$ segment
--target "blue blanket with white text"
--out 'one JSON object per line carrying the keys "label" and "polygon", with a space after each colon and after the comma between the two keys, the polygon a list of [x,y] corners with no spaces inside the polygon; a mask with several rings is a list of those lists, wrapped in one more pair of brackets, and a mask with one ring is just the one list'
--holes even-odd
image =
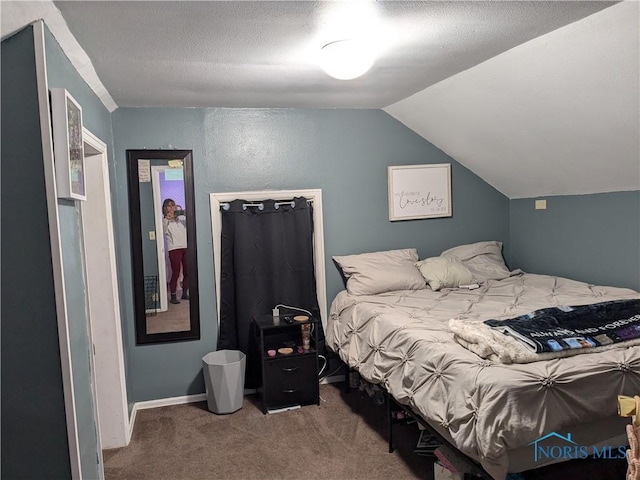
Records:
{"label": "blue blanket with white text", "polygon": [[528,349],[537,353],[602,346],[640,338],[640,299],[611,301],[581,306],[561,306],[545,308],[507,320],[485,320],[485,324],[522,342]]}

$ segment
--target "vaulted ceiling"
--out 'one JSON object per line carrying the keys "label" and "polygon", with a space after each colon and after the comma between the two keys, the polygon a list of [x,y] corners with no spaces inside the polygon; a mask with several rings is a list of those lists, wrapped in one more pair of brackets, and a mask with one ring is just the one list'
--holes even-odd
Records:
{"label": "vaulted ceiling", "polygon": [[[553,1],[383,1],[351,0],[336,2],[303,1],[167,2],[72,1],[0,2],[2,36],[42,17],[79,71],[111,111],[119,106],[381,108],[456,159],[510,198],[632,190],[640,189],[639,2]],[[341,81],[328,77],[318,66],[319,49],[328,42],[352,36],[366,36],[379,53],[371,70],[357,80]]]}
{"label": "vaulted ceiling", "polygon": [[640,190],[640,19],[638,2],[626,2],[608,8],[589,17],[527,42],[385,108],[387,112],[443,150],[510,198]]}

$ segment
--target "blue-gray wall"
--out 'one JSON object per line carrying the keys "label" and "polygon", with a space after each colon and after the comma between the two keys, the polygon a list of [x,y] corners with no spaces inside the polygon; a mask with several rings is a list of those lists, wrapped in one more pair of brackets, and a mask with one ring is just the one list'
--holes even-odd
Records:
{"label": "blue-gray wall", "polygon": [[535,199],[512,200],[510,207],[510,231],[511,261],[513,266],[529,272],[557,275],[596,284],[626,287],[640,290],[640,191],[548,197],[546,210],[534,210]]}
{"label": "blue-gray wall", "polygon": [[2,411],[1,426],[2,446],[1,477],[10,479],[70,478],[71,472],[68,445],[52,264],[36,76],[33,26],[29,27],[2,42],[1,53],[2,81],[1,171],[1,200],[3,206],[1,304],[1,355]]}
{"label": "blue-gray wall", "polygon": [[[80,218],[79,202],[70,200],[58,199],[58,204],[67,312],[74,392],[82,475],[87,479],[100,477],[96,459],[96,453],[98,449],[95,409],[91,373],[87,359],[92,349],[89,336],[88,301],[86,286],[84,259]],[[46,71],[49,88],[65,88],[82,107],[83,125],[108,146],[108,155],[113,162],[112,144],[111,115],[99,99],[80,76],[47,28],[45,28]]]}
{"label": "blue-gray wall", "polygon": [[[202,339],[197,341],[155,345],[136,346],[131,296],[124,298],[126,320],[125,339],[130,365],[130,400],[139,401],[204,392],[201,370],[201,356],[215,349],[217,337],[213,255],[209,198],[210,192],[319,188],[323,190],[327,292],[329,300],[341,289],[341,281],[330,256],[395,248],[417,247],[421,256],[437,255],[444,249],[462,243],[493,239],[508,243],[508,199],[432,145],[380,110],[242,109],[134,109],[120,108],[113,113],[117,187],[121,193],[114,200],[115,207],[123,213],[127,208],[125,153],[126,149],[193,149],[194,166]],[[395,222],[388,221],[387,190],[387,165],[452,163],[453,218]],[[125,291],[132,288],[130,258],[123,258],[121,283]],[[118,227],[122,251],[129,245],[128,220],[121,217]]]}

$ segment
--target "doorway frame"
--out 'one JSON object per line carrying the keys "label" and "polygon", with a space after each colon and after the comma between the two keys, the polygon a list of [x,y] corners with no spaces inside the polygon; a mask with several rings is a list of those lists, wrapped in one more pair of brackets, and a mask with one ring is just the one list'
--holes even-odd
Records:
{"label": "doorway frame", "polygon": [[220,205],[240,198],[249,202],[255,202],[267,199],[282,201],[290,200],[295,197],[305,197],[313,203],[313,220],[314,224],[313,245],[317,297],[323,329],[326,331],[327,313],[327,304],[324,241],[322,198],[322,189],[305,189],[297,190],[260,191],[210,193],[210,200],[214,258],[217,317],[218,327],[220,322],[220,287],[221,265],[221,247],[220,242],[222,226],[222,217],[220,211]]}
{"label": "doorway frame", "polygon": [[[97,184],[96,195],[88,195],[88,202],[80,202],[80,214],[84,247],[87,290],[89,301],[89,333],[93,348],[93,368],[95,399],[97,410],[98,428],[102,448],[116,448],[128,445],[130,438],[130,430],[124,359],[124,352],[115,246],[107,150],[107,145],[87,129],[83,127],[83,140],[85,151],[85,162],[99,162],[99,172],[90,168],[96,165],[87,166],[87,175],[96,176],[87,178],[87,185]],[[87,240],[87,231],[86,226],[89,222],[88,216],[92,215],[90,202],[95,199],[102,221],[94,224],[94,228],[99,228],[98,236],[106,240],[99,246],[96,241]],[[91,304],[100,303],[100,308],[96,311],[91,311]],[[110,278],[105,283],[104,275]]]}
{"label": "doorway frame", "polygon": [[56,316],[60,354],[63,393],[64,397],[67,437],[71,475],[71,480],[82,480],[81,463],[73,377],[68,319],[67,311],[59,217],[57,199],[56,177],[53,150],[53,139],[50,116],[49,89],[46,68],[46,59],[44,35],[44,20],[38,20],[33,24],[34,46],[36,61],[36,75],[43,158],[47,211],[49,221],[50,243],[52,259],[52,269],[56,308]]}
{"label": "doorway frame", "polygon": [[[33,22],[33,29],[37,90],[44,174],[51,257],[52,275],[54,289],[58,343],[60,351],[61,383],[64,400],[70,474],[71,480],[79,480],[83,478],[79,439],[80,427],[77,420],[75,391],[73,381],[73,363],[71,357],[71,348],[64,269],[55,167],[53,148],[53,139],[50,109],[49,89],[46,66],[45,31],[44,23],[42,19]],[[113,244],[113,228],[106,150],[106,145],[90,132],[83,130],[83,142],[88,142],[101,152],[103,175],[106,175],[105,194],[108,205],[108,227],[111,232],[111,243]],[[116,371],[125,387],[123,422],[127,430],[124,442],[121,446],[126,446],[130,440],[128,408],[124,367],[124,361],[121,368]],[[110,321],[116,328],[121,329],[120,308],[118,302],[116,314]],[[93,342],[93,346],[99,345],[103,339],[93,333],[98,341],[94,343],[90,333],[91,325],[87,325],[88,341]],[[96,408],[97,397],[94,389],[94,417],[99,422]],[[121,343],[117,356],[124,359],[124,350]],[[97,383],[94,369],[90,377],[95,387]],[[98,457],[99,471],[103,473],[103,461]],[[82,242],[83,246],[81,254],[85,257],[85,241],[83,232]],[[105,442],[98,438],[97,447],[105,446]],[[86,260],[84,274],[86,283]],[[115,275],[115,263],[112,269]],[[114,248],[110,254],[115,255]],[[95,432],[99,432],[99,424]],[[96,452],[100,457],[102,452]]]}
{"label": "doorway frame", "polygon": [[[153,197],[153,202],[156,230],[156,247],[158,263],[158,271],[160,298],[160,307],[159,311],[163,312],[168,311],[167,276],[166,259],[166,249],[163,222],[164,213],[162,210],[162,193],[160,187],[160,173],[170,168],[168,165],[153,165],[151,168],[151,174]],[[184,179],[183,181],[183,191],[184,189]]]}

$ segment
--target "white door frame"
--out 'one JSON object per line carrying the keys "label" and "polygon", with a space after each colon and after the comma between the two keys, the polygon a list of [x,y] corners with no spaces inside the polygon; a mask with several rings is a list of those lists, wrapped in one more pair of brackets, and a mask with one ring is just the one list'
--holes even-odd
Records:
{"label": "white door frame", "polygon": [[[71,480],[82,480],[79,438],[79,427],[77,419],[71,355],[69,325],[68,321],[58,206],[55,167],[54,162],[48,81],[46,69],[46,59],[44,35],[44,21],[38,20],[33,25],[36,74],[45,183],[52,261],[52,272],[56,303],[56,312],[64,401]],[[124,353],[121,338],[120,325],[119,301],[116,295],[116,313],[110,320],[120,334],[117,338],[119,345],[115,351],[121,360],[120,366],[114,369],[122,384],[126,385],[125,381],[123,357]],[[110,232],[110,243],[113,244],[113,238],[106,154],[101,155],[103,171],[106,176],[105,189],[108,217],[108,228]],[[130,437],[126,390],[124,390],[123,419],[126,430],[125,439],[121,446],[128,444]],[[106,152],[106,146],[87,131],[87,141],[97,149]],[[96,350],[102,343],[103,338],[96,338]],[[108,402],[100,400],[100,405],[108,405]],[[99,376],[94,385],[100,384]],[[95,337],[99,336],[95,333],[99,329],[93,329]],[[107,446],[108,442],[102,441],[103,446]],[[115,273],[115,263],[111,268]]]}
{"label": "white door frame", "polygon": [[83,127],[83,138],[85,153],[85,159],[87,202],[80,202],[80,211],[83,237],[89,309],[89,330],[93,348],[94,359],[93,371],[99,438],[102,448],[114,448],[126,446],[130,439],[129,421],[119,296],[109,177],[106,145],[88,130]]}
{"label": "white door frame", "polygon": [[327,301],[325,271],[324,238],[322,200],[322,189],[308,189],[304,190],[292,190],[211,193],[210,198],[214,259],[218,326],[220,321],[220,287],[221,265],[221,240],[222,220],[220,210],[221,204],[238,199],[254,202],[269,199],[280,201],[289,200],[295,197],[305,197],[313,203],[313,214],[314,230],[313,243],[317,298],[320,312],[322,326],[326,332],[327,310]]}
{"label": "white door frame", "polygon": [[163,219],[164,213],[162,210],[162,201],[160,187],[160,173],[170,167],[156,165],[151,167],[151,175],[153,195],[153,201],[156,230],[156,247],[158,263],[158,277],[160,297],[160,307],[159,311],[163,312],[168,310],[167,281],[166,262],[165,241],[163,225]]}
{"label": "white door frame", "polygon": [[44,39],[44,20],[38,20],[33,25],[38,100],[43,157],[43,162],[52,259],[52,270],[55,295],[58,332],[58,338],[60,349],[62,383],[65,405],[65,410],[70,466],[72,480],[81,480],[81,463],[72,368],[69,329],[68,322],[60,230],[57,200],[56,176],[54,162],[48,82],[46,72],[46,59]]}
{"label": "white door frame", "polygon": [[[86,285],[86,317],[88,321],[87,329],[89,348],[89,369],[95,425],[97,452],[97,457],[99,480],[104,480],[104,462],[102,452],[102,448],[97,380],[95,346],[93,342],[94,332],[93,322],[98,320],[99,313],[96,309],[95,304],[100,298],[97,282],[90,281],[90,273],[99,273],[94,270],[99,264],[95,263],[93,246],[87,240],[94,240],[91,235],[86,234],[86,230],[95,230],[96,218],[87,223],[87,217],[102,213],[93,211],[96,206],[96,200],[94,195],[89,196],[89,192],[94,194],[99,192],[95,176],[96,173],[101,174],[100,170],[96,171],[94,161],[90,163],[86,163],[84,168],[85,180],[86,200],[79,203],[79,213],[80,231],[82,236],[81,247],[81,254],[83,258],[84,274]],[[93,147],[86,137],[90,133],[83,128],[83,152],[85,161],[94,155]],[[97,155],[104,154],[105,148],[101,152],[97,150]],[[98,169],[102,166],[98,164]],[[91,190],[95,188],[95,192]]]}

